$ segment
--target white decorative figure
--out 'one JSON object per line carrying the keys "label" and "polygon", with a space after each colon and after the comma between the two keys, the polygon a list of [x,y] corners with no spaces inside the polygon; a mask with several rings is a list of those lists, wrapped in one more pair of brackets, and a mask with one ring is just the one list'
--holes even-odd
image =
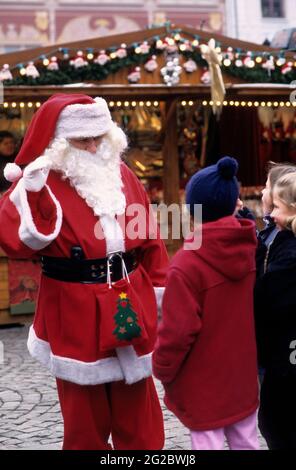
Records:
{"label": "white decorative figure", "polygon": [[137,83],[140,79],[141,78],[140,67],[136,67],[127,77],[129,82],[132,83]]}
{"label": "white decorative figure", "polygon": [[12,80],[13,78],[9,68],[9,64],[4,64],[1,70],[0,71],[0,81],[8,80]]}
{"label": "white decorative figure", "polygon": [[110,62],[110,57],[106,54],[105,50],[100,50],[100,51],[97,57],[94,61],[94,63],[98,64],[102,66],[104,66],[109,60]]}
{"label": "white decorative figure", "polygon": [[190,59],[184,63],[183,66],[186,72],[191,73],[197,70],[197,65],[195,61],[191,59]]}
{"label": "white decorative figure", "polygon": [[50,62],[47,66],[47,69],[50,71],[55,71],[59,70],[59,66],[57,61],[57,57],[54,56],[50,58]]}
{"label": "white decorative figure", "polygon": [[156,60],[156,56],[154,55],[145,63],[144,67],[146,71],[151,72],[155,71],[158,67],[158,64]]}
{"label": "white decorative figure", "polygon": [[75,59],[70,61],[70,65],[74,66],[74,68],[79,68],[84,67],[88,65],[88,62],[84,60],[83,56],[83,52],[82,51],[78,51]]}
{"label": "white decorative figure", "polygon": [[126,57],[127,55],[126,44],[122,43],[124,44],[121,44],[120,48],[116,51],[116,56],[121,59]]}
{"label": "white decorative figure", "polygon": [[25,74],[27,77],[38,78],[40,75],[37,69],[34,64],[34,62],[29,62],[25,69]]}

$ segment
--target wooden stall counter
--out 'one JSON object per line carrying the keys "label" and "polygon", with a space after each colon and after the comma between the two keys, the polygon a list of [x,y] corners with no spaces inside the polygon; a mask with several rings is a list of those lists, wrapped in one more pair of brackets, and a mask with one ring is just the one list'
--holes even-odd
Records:
{"label": "wooden stall counter", "polygon": [[32,321],[32,316],[34,313],[39,281],[39,263],[28,260],[10,260],[0,248],[0,325],[16,323],[22,323]]}

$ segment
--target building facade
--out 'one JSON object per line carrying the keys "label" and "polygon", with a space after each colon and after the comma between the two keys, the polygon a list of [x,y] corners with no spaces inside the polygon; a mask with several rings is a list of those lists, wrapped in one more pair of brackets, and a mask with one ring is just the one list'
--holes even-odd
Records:
{"label": "building facade", "polygon": [[277,31],[288,28],[296,28],[296,0],[226,0],[225,10],[226,12],[226,31],[227,35],[240,39],[258,43],[262,43],[266,40],[271,40]]}
{"label": "building facade", "polygon": [[103,0],[0,0],[0,53],[31,47],[43,46],[51,44],[127,32],[145,28],[149,25],[162,25],[168,21],[172,23],[185,25],[221,33],[225,32],[225,0],[124,0],[120,1]]}

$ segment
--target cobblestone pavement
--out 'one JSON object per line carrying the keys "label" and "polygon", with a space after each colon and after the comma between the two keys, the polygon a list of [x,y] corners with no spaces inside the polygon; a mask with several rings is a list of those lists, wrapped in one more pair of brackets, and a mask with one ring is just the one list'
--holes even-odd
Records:
{"label": "cobblestone pavement", "polygon": [[[45,369],[29,356],[26,345],[28,326],[0,330],[0,340],[4,348],[4,360],[0,367],[0,450],[34,449],[55,450],[61,449],[63,427],[54,379]],[[165,430],[166,438],[165,449],[178,450],[183,449],[190,450],[190,442],[188,430],[166,409],[162,403],[165,423]],[[161,385],[157,382],[157,389],[162,402],[163,390]],[[264,441],[261,437],[261,448],[267,448]]]}

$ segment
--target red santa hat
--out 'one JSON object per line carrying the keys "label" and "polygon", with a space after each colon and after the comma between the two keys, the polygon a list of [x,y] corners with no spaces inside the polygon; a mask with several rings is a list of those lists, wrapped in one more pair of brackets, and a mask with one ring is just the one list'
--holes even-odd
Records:
{"label": "red santa hat", "polygon": [[103,135],[110,130],[112,123],[111,115],[106,102],[103,98],[98,98],[94,99],[86,95],[80,94],[54,94],[41,106],[34,116],[28,128],[21,148],[16,158],[15,163],[19,165],[27,165],[43,154],[53,138],[69,138],[92,137]]}

